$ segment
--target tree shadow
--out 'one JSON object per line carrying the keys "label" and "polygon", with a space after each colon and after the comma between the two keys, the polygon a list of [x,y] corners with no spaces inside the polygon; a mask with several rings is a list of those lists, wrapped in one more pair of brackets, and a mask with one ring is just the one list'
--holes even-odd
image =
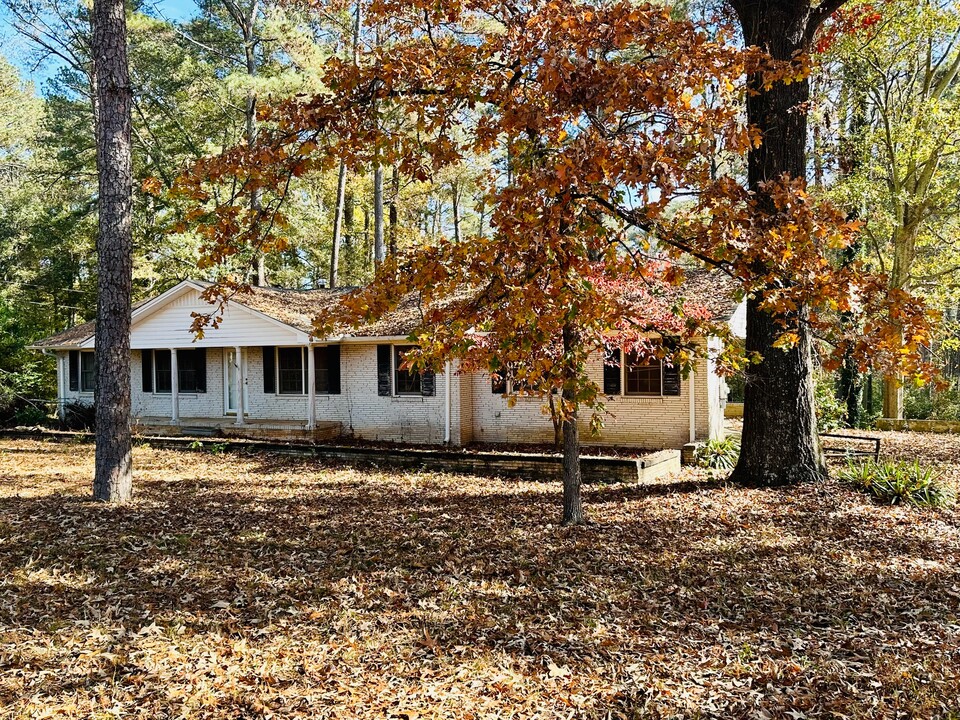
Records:
{"label": "tree shadow", "polygon": [[[811,679],[850,704],[881,670],[878,659],[872,673],[827,673],[828,658],[884,657],[892,635],[921,646],[926,641],[956,642],[956,634],[924,624],[956,617],[960,566],[943,562],[958,552],[956,516],[925,524],[854,500],[835,488],[748,492],[717,483],[674,482],[648,486],[593,487],[586,498],[597,524],[581,528],[557,527],[559,486],[411,473],[365,473],[296,460],[252,459],[244,480],[210,469],[230,459],[182,457],[196,467],[185,480],[140,479],[136,503],[128,507],[106,506],[77,495],[0,499],[0,599],[0,627],[43,634],[83,622],[121,630],[128,637],[150,623],[200,634],[214,631],[254,641],[280,617],[290,617],[296,632],[318,637],[339,636],[344,624],[373,623],[394,643],[437,654],[440,648],[469,648],[468,657],[494,653],[541,669],[546,658],[619,679],[620,695],[602,706],[622,712],[672,702],[622,674],[626,666],[653,664],[665,653],[693,653],[677,667],[716,680],[733,672],[758,679],[774,671],[765,665],[804,664]],[[797,679],[770,677],[775,687],[784,689]],[[51,680],[47,692],[68,692],[67,679],[62,687]],[[781,707],[815,707],[798,701]]]}

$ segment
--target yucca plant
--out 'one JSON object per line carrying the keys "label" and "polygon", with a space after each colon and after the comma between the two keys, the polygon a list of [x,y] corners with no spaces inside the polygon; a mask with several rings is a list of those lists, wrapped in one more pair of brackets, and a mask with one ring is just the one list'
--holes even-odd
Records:
{"label": "yucca plant", "polygon": [[844,482],[872,495],[880,501],[892,504],[904,503],[919,507],[944,507],[952,505],[955,501],[955,494],[950,486],[944,482],[936,468],[922,465],[917,461],[911,462],[884,461],[880,462],[855,462],[851,460],[839,473],[839,478]]}
{"label": "yucca plant", "polygon": [[740,450],[740,444],[738,439],[734,437],[726,437],[726,438],[710,440],[698,449],[696,457],[699,466],[711,469],[730,471],[736,466]]}

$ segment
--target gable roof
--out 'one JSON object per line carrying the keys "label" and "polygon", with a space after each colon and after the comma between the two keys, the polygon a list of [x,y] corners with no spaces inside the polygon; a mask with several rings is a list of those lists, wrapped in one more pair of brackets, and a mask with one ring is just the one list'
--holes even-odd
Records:
{"label": "gable roof", "polygon": [[[240,306],[273,321],[308,335],[312,332],[312,319],[321,311],[334,308],[341,298],[356,289],[352,287],[332,289],[298,290],[254,286],[230,299],[229,303]],[[726,275],[706,270],[686,270],[684,282],[675,288],[675,296],[707,308],[715,320],[730,320],[740,304],[735,295],[736,282]],[[336,329],[336,333],[350,338],[406,338],[416,330],[421,318],[421,309],[417,297],[412,294],[405,297],[394,311],[377,320],[354,327],[344,324]],[[95,330],[95,321],[88,321],[36,342],[31,347],[35,349],[73,349],[91,346]],[[162,308],[165,300],[175,297],[183,288],[190,287],[201,291],[211,286],[209,282],[186,280],[158,296],[136,303],[133,307],[133,324],[146,313],[151,314]]]}

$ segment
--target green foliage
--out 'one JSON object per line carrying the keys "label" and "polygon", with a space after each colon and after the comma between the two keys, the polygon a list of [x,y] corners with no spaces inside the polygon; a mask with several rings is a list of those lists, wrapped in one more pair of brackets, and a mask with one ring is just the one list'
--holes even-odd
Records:
{"label": "green foliage", "polygon": [[885,461],[881,462],[860,462],[848,461],[848,465],[837,474],[840,480],[875,497],[879,501],[891,504],[907,504],[919,507],[945,507],[953,505],[955,501],[955,492],[941,478],[938,470],[930,466],[921,466],[918,461],[910,462]]}
{"label": "green foliage", "polygon": [[703,468],[730,471],[736,466],[740,451],[740,443],[736,437],[731,436],[720,439],[712,439],[699,448],[696,455],[697,464]]}
{"label": "green foliage", "polygon": [[841,426],[845,413],[845,408],[842,402],[837,398],[834,380],[833,376],[825,373],[817,373],[814,378],[815,386],[815,404],[817,416],[817,427],[819,432],[828,432]]}
{"label": "green foliage", "polygon": [[59,424],[61,428],[66,430],[81,431],[93,430],[95,426],[95,406],[91,404],[87,404],[78,402],[68,402],[64,408],[64,418]]}

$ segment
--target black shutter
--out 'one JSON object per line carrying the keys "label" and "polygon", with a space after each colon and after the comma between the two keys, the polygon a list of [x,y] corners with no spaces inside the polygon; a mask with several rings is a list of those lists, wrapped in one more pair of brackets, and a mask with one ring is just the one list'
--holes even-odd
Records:
{"label": "black shutter", "polygon": [[391,345],[377,345],[377,364],[378,396],[389,396],[392,394],[391,389]]}
{"label": "black shutter", "polygon": [[326,347],[327,357],[328,383],[328,394],[341,394],[341,369],[340,360],[341,350],[339,345],[330,345]]}
{"label": "black shutter", "polygon": [[681,380],[679,368],[675,365],[670,367],[666,363],[662,363],[662,384],[664,396],[680,396]]}
{"label": "black shutter", "polygon": [[77,350],[71,350],[69,353],[69,391],[79,391],[80,365],[80,352]]}
{"label": "black shutter", "polygon": [[274,346],[262,346],[263,366],[263,386],[265,394],[275,394],[275,383],[276,375],[275,366],[276,362]]}
{"label": "black shutter", "polygon": [[153,350],[141,350],[142,391],[146,393],[153,393]]}
{"label": "black shutter", "polygon": [[433,370],[427,369],[421,374],[421,396],[434,396],[436,384],[435,379],[435,374]]}
{"label": "black shutter", "polygon": [[621,394],[621,375],[622,353],[621,349],[617,348],[611,348],[606,351],[603,372],[603,388],[604,394],[614,396]]}
{"label": "black shutter", "polygon": [[195,391],[198,393],[206,393],[207,389],[207,370],[206,353],[205,348],[198,348],[194,350],[195,354],[195,380],[196,386]]}

